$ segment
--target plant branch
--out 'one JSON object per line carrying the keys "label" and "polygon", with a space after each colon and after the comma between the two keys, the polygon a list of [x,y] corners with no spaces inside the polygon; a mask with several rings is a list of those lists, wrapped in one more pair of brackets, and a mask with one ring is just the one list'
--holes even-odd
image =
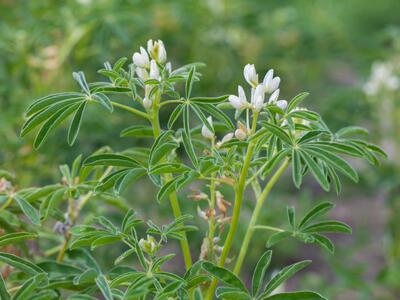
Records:
{"label": "plant branch", "polygon": [[[192,264],[192,259],[191,257],[189,244],[187,238],[186,232],[182,232],[183,238],[180,242],[185,264],[186,269],[190,268]],[[154,137],[156,138],[160,135],[161,131],[159,120],[159,107],[158,101],[155,100],[153,104],[153,115],[151,119],[153,130]],[[169,198],[175,219],[179,218],[182,214],[176,192],[169,193]],[[163,175],[163,182],[168,182],[172,179],[172,175],[168,173]]]}
{"label": "plant branch", "polygon": [[142,117],[148,120],[152,120],[151,119],[148,114],[132,107],[126,105],[113,101],[110,102],[115,106],[125,110]]}
{"label": "plant branch", "polygon": [[[235,265],[234,270],[234,274],[239,274],[241,267],[245,257],[252,237],[255,229],[255,225],[257,222],[262,207],[265,200],[268,196],[272,188],[288,165],[290,159],[286,158],[285,160],[275,173],[270,179],[263,190],[260,196],[258,197],[256,205],[253,212],[248,226],[245,235],[240,252]],[[268,227],[268,229],[272,230],[272,227]]]}

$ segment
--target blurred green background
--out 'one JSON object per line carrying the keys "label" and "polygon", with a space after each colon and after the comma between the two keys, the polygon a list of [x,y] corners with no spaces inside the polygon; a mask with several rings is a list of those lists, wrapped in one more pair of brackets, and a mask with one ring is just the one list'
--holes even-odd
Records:
{"label": "blurred green background", "polygon": [[[77,89],[71,77],[72,71],[84,70],[89,82],[100,78],[96,71],[106,61],[113,61],[122,56],[129,57],[150,38],[163,40],[173,67],[193,61],[206,62],[202,81],[196,86],[195,93],[208,96],[235,93],[238,84],[243,84],[242,69],[246,63],[255,63],[260,75],[271,67],[282,78],[281,93],[287,100],[302,91],[311,92],[307,105],[320,112],[332,129],[354,124],[368,128],[374,142],[382,145],[389,154],[389,159],[378,169],[355,162],[361,174],[360,185],[346,183],[340,195],[323,193],[313,181],[306,182],[301,192],[293,187],[289,174],[275,190],[264,210],[264,221],[278,226],[285,223],[285,206],[291,204],[301,211],[322,200],[330,200],[337,203],[334,216],[351,224],[354,229],[353,235],[334,237],[338,250],[334,257],[313,246],[306,246],[295,243],[286,243],[275,251],[276,266],[311,256],[314,261],[313,267],[289,283],[287,287],[314,288],[332,299],[400,299],[400,88],[398,83],[400,76],[400,0],[367,1],[363,0],[328,0],[268,1],[264,0],[150,1],[69,0],[63,1],[44,0],[36,1],[0,0],[0,169],[7,169],[15,173],[21,186],[36,185],[53,182],[59,178],[57,165],[72,161],[80,152],[85,156],[107,143],[118,151],[141,141],[119,139],[117,132],[136,121],[124,113],[110,115],[102,110],[91,112],[84,122],[78,142],[74,147],[68,148],[65,138],[66,129],[59,129],[51,136],[43,149],[37,152],[32,150],[33,135],[21,140],[18,135],[26,107],[36,98],[52,92]],[[151,184],[142,185],[134,199],[126,198],[130,204],[145,215],[166,215],[163,209],[155,210],[149,205]],[[266,239],[260,235],[247,259],[247,270],[250,270],[264,247]],[[242,214],[243,221],[249,216],[252,203],[247,203]],[[198,254],[199,242],[193,244],[193,256]],[[192,204],[183,209],[194,209]]]}

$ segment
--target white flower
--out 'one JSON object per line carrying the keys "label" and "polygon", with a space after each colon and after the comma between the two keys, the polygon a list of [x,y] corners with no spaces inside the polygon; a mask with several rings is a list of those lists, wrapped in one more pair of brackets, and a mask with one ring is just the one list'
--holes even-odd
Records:
{"label": "white flower", "polygon": [[140,53],[138,52],[134,53],[132,57],[133,63],[138,67],[144,68],[148,68],[149,66],[149,57],[146,51],[143,47],[140,47]]}
{"label": "white flower", "polygon": [[155,60],[151,60],[150,65],[150,71],[149,78],[159,80],[160,78],[160,74],[158,66]]}
{"label": "white flower", "polygon": [[[213,139],[214,137],[214,133],[205,125],[203,125],[201,131],[202,136],[205,138],[209,139]],[[211,128],[213,125],[212,118],[210,115],[207,119],[207,121]]]}
{"label": "white flower", "polygon": [[237,110],[240,110],[246,107],[247,105],[247,101],[245,93],[242,87],[239,84],[238,89],[238,96],[234,95],[230,95],[229,97],[229,101],[232,106]]}
{"label": "white flower", "polygon": [[254,64],[247,64],[244,68],[244,76],[247,82],[254,88],[258,85],[258,75],[256,72],[256,70]]}
{"label": "white flower", "polygon": [[207,216],[206,212],[205,212],[202,210],[201,209],[198,205],[197,207],[197,213],[199,217],[205,220],[208,220],[208,216]]}
{"label": "white flower", "polygon": [[277,106],[283,110],[285,110],[287,106],[287,104],[288,104],[286,100],[278,100],[276,103]]}
{"label": "white flower", "polygon": [[277,90],[273,92],[271,96],[270,95],[268,103],[272,104],[275,103],[277,102],[275,101],[277,101],[279,97],[280,89],[277,89]]}
{"label": "white flower", "polygon": [[273,69],[270,69],[266,74],[263,81],[264,89],[266,93],[272,93],[279,87],[280,81],[280,77],[273,77]]}
{"label": "white flower", "polygon": [[136,73],[139,78],[143,80],[147,80],[149,77],[148,71],[146,69],[139,67],[138,66],[135,70]]}
{"label": "white flower", "polygon": [[262,108],[264,104],[265,95],[264,90],[264,88],[262,84],[260,84],[256,86],[255,90],[252,90],[252,95],[251,102],[253,106],[256,111],[260,111]]}
{"label": "white flower", "polygon": [[152,58],[158,62],[162,64],[163,62],[164,64],[167,58],[167,54],[163,42],[160,40],[152,42],[154,41],[150,39],[147,43],[147,49],[151,57]]}

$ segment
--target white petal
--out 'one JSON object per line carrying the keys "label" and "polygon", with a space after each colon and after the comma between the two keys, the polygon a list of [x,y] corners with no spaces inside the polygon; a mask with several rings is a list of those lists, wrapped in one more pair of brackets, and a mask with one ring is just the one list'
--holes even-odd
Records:
{"label": "white petal", "polygon": [[224,143],[229,141],[233,138],[234,134],[234,132],[233,134],[232,132],[227,134],[222,138],[221,142]]}
{"label": "white petal", "polygon": [[155,60],[152,60],[150,63],[150,78],[155,79],[157,79],[158,80],[160,76],[159,71],[157,64]]}
{"label": "white petal", "polygon": [[236,109],[240,109],[241,107],[241,105],[239,97],[235,95],[230,95],[228,99],[231,105]]}
{"label": "white petal", "polygon": [[279,96],[280,90],[278,89],[274,91],[272,95],[271,95],[269,99],[269,103],[273,103],[277,101]]}
{"label": "white petal", "polygon": [[[203,125],[201,130],[202,136],[208,139],[213,139],[214,137],[214,133],[205,125]],[[213,121],[212,123],[212,118],[210,115],[207,119],[207,121],[212,128]]]}
{"label": "white petal", "polygon": [[277,88],[278,90],[279,85],[281,80],[280,77],[277,77],[273,78],[271,85],[271,92],[274,92]]}
{"label": "white petal", "polygon": [[240,104],[243,106],[247,105],[247,99],[244,91],[242,87],[242,86],[239,85],[238,88],[238,96]]}

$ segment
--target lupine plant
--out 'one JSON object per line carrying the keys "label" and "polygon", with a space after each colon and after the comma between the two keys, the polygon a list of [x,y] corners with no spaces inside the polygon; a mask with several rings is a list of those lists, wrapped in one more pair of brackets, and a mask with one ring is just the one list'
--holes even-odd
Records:
{"label": "lupine plant", "polygon": [[[331,131],[319,114],[301,106],[308,93],[300,93],[288,102],[280,98],[280,80],[271,68],[261,81],[254,65],[244,66],[245,88],[238,86],[238,95],[200,96],[194,85],[200,80],[202,63],[194,63],[173,69],[162,41],[151,41],[134,54],[131,61],[122,57],[113,64],[106,62],[98,72],[105,77],[104,81],[90,83],[83,72],[72,73],[78,85],[77,91],[56,93],[34,101],[26,112],[26,120],[21,132],[22,137],[38,128],[34,142],[35,149],[41,147],[51,132],[65,120],[70,118],[67,140],[70,145],[76,143],[82,122],[88,109],[103,108],[111,113],[124,110],[144,120],[145,125],[132,124],[121,132],[121,137],[146,137],[152,141],[149,148],[135,147],[116,152],[106,145],[94,153],[85,153],[76,158],[71,166],[62,165],[60,182],[42,187],[19,188],[10,174],[2,172],[0,184],[0,219],[4,234],[0,238],[0,260],[3,264],[0,286],[1,299],[128,299],[316,299],[326,299],[314,291],[282,291],[282,283],[310,264],[308,259],[284,267],[278,272],[269,269],[274,246],[291,238],[318,245],[332,253],[335,247],[325,232],[349,233],[352,229],[341,221],[321,218],[335,205],[328,202],[318,203],[303,216],[296,215],[294,207],[287,207],[288,226],[284,229],[260,222],[259,217],[269,193],[286,169],[290,168],[294,185],[299,189],[305,176],[312,176],[326,192],[332,186],[340,193],[342,175],[357,183],[358,173],[342,156],[360,158],[377,165],[379,155],[386,155],[379,147],[362,139],[365,130],[358,127],[346,127],[335,132]],[[163,224],[142,218],[129,207],[135,207],[135,197],[124,198],[124,190],[143,177],[151,181],[158,191],[150,205],[155,206],[168,198],[171,209],[171,223]],[[239,277],[251,241],[256,230],[265,231],[266,250],[254,268],[251,284],[247,285]],[[104,206],[113,205],[125,213],[117,223],[101,214],[85,216],[83,208],[94,201]],[[104,269],[92,251],[106,245],[119,252],[112,269]],[[180,243],[180,252],[185,268],[172,274],[166,263],[177,253],[168,253],[167,243]],[[187,232],[199,230],[195,225],[208,226],[199,250],[188,239]],[[243,202],[253,198],[255,204],[249,221],[239,219]],[[233,251],[232,245],[240,222],[246,229],[240,249]],[[181,211],[181,201],[197,201],[197,211]],[[160,124],[160,114],[169,106],[171,111],[167,124]],[[193,193],[187,193],[187,186],[197,187]],[[226,193],[234,193],[230,202]]]}

